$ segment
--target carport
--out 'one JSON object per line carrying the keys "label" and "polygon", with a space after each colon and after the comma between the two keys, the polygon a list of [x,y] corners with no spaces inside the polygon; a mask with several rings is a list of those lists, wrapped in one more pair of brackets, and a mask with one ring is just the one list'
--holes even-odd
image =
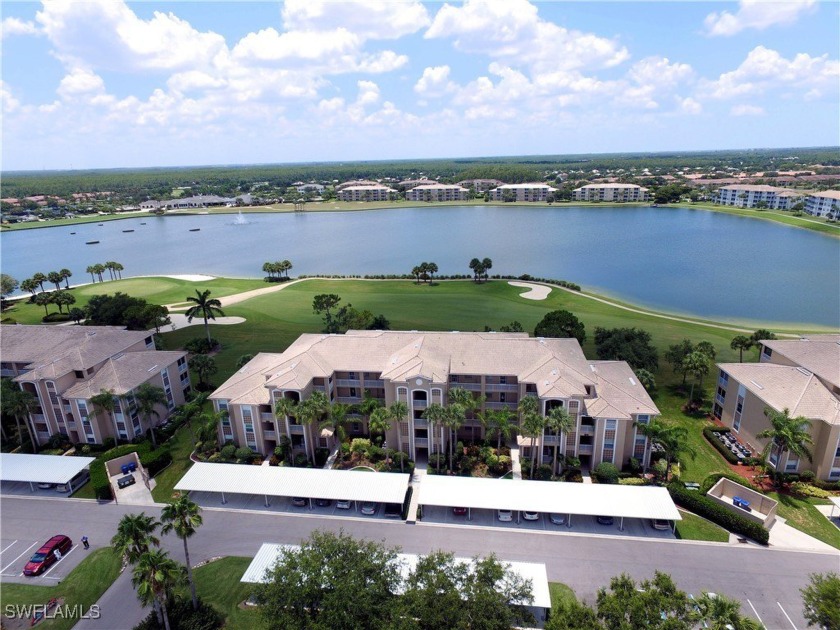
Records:
{"label": "carport", "polygon": [[517,523],[521,511],[568,514],[567,526],[571,527],[572,515],[599,516],[610,516],[622,519],[619,530],[624,528],[624,518],[655,519],[674,521],[682,519],[667,490],[663,487],[645,486],[624,486],[616,484],[588,484],[565,482],[518,480],[505,480],[427,475],[419,486],[419,501],[420,506],[463,507],[468,508],[468,520],[472,517],[471,509],[486,509],[490,510],[507,509],[517,512]]}
{"label": "carport", "polygon": [[358,502],[366,501],[403,504],[410,479],[408,474],[299,468],[206,463],[195,463],[175,486],[176,491],[221,493],[221,503],[226,504],[225,494],[263,495],[266,507],[270,507],[270,497],[303,497],[309,500],[310,510],[314,499],[347,500]]}
{"label": "carport", "polygon": [[[533,609],[539,609],[540,615],[535,615],[537,619],[545,617],[545,612],[551,609],[551,602],[546,567],[543,563],[516,562],[500,559],[501,563],[509,565],[511,571],[524,579],[531,580],[533,600],[529,607]],[[263,543],[242,577],[240,582],[257,584],[266,582],[266,573],[275,565],[283,550],[296,550],[300,548],[296,545]],[[397,553],[403,578],[407,579],[419,560],[419,555]],[[472,565],[474,561],[470,558],[461,558],[455,557],[455,562]]]}
{"label": "carport", "polygon": [[68,494],[73,494],[71,493],[84,483],[75,479],[78,475],[88,468],[95,458],[86,457],[28,454],[8,453],[0,454],[0,481],[7,482],[29,483],[31,492],[35,490],[34,484],[44,483],[68,486]]}

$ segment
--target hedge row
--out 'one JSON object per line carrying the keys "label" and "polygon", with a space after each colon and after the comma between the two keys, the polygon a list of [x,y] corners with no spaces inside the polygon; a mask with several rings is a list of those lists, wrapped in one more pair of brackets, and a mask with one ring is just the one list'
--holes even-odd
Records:
{"label": "hedge row", "polygon": [[726,478],[745,487],[750,488],[751,486],[750,482],[745,478],[731,472],[723,472],[719,473],[712,473],[705,478],[701,484],[700,491],[704,496],[721,478]]}
{"label": "hedge row", "polygon": [[127,444],[116,447],[100,455],[90,466],[90,482],[93,486],[96,498],[100,500],[109,500],[113,499],[112,489],[108,477],[105,465],[107,461],[136,452],[140,459],[141,465],[148,470],[150,476],[153,477],[172,462],[171,453],[166,449],[159,449],[151,452],[149,443],[144,442],[140,444]]}
{"label": "hedge row", "polygon": [[401,520],[406,521],[408,517],[408,513],[413,493],[413,487],[409,486],[406,494],[401,513]]}
{"label": "hedge row", "polygon": [[700,493],[686,490],[682,483],[673,482],[667,486],[673,501],[690,511],[715,523],[727,530],[750,538],[761,544],[767,545],[769,541],[769,531],[761,525],[737,514],[731,512]]}
{"label": "hedge row", "polygon": [[731,432],[728,428],[714,427],[704,427],[703,433],[708,442],[712,444],[727,461],[731,464],[737,465],[739,462],[744,465],[753,465],[761,462],[760,458],[746,458],[741,460],[728,449],[724,443],[717,438],[718,434]]}

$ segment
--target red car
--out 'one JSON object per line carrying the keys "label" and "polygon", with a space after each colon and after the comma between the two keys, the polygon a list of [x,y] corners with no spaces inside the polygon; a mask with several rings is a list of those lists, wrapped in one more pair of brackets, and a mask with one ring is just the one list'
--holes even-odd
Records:
{"label": "red car", "polygon": [[56,535],[47,541],[30,559],[25,566],[23,573],[27,576],[35,576],[40,574],[57,561],[55,553],[57,549],[62,556],[69,552],[72,547],[72,541],[67,535]]}
{"label": "red car", "polygon": [[453,507],[453,514],[456,516],[462,516],[467,514],[467,508],[463,507]]}

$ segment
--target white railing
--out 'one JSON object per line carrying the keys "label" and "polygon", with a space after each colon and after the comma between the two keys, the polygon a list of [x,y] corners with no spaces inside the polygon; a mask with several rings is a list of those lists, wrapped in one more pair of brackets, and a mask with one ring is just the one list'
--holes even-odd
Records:
{"label": "white railing", "polygon": [[485,406],[489,409],[507,409],[516,410],[518,402],[485,402]]}
{"label": "white railing", "polygon": [[374,388],[384,388],[384,380],[380,379],[365,379],[364,382],[365,387]]}
{"label": "white railing", "polygon": [[428,404],[426,400],[413,400],[412,403],[412,408],[415,409],[423,409],[427,408]]}
{"label": "white railing", "polygon": [[591,425],[581,425],[580,430],[580,435],[585,436],[593,436],[595,433],[595,427]]}
{"label": "white railing", "polygon": [[415,447],[427,447],[429,442],[428,438],[414,438]]}
{"label": "white railing", "polygon": [[357,396],[355,397],[343,396],[336,397],[337,402],[342,403],[349,404],[353,404],[362,402],[362,398]]}
{"label": "white railing", "polygon": [[268,421],[270,422],[274,420],[275,419],[275,415],[270,412],[261,412],[260,415],[260,419],[264,421]]}
{"label": "white railing", "polygon": [[337,379],[335,382],[337,386],[342,387],[360,387],[361,383],[359,379]]}
{"label": "white railing", "polygon": [[452,389],[459,388],[467,390],[477,391],[481,391],[482,387],[481,383],[465,382],[459,382],[455,383],[451,382],[449,384],[450,391]]}
{"label": "white railing", "polygon": [[488,383],[487,383],[485,386],[485,390],[490,392],[497,391],[515,392],[519,390],[519,385],[515,384]]}
{"label": "white railing", "polygon": [[289,429],[291,434],[301,434],[301,436],[304,432],[304,428],[303,425],[294,424],[290,424]]}
{"label": "white railing", "polygon": [[427,419],[423,418],[415,418],[413,421],[414,427],[421,428],[427,427],[429,423]]}
{"label": "white railing", "polygon": [[591,444],[580,444],[578,450],[579,454],[592,454],[593,452],[593,445]]}
{"label": "white railing", "polygon": [[274,430],[263,430],[263,437],[266,439],[276,439],[276,434]]}

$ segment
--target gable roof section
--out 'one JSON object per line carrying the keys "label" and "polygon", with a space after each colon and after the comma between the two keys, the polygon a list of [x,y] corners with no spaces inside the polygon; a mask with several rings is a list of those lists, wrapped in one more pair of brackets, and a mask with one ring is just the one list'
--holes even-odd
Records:
{"label": "gable roof section", "polygon": [[[74,385],[64,392],[62,396],[68,399],[80,399],[87,400],[103,391],[112,391],[117,395],[126,394],[159,373],[163,369],[186,356],[187,352],[179,351],[157,351],[149,350],[124,353],[108,360],[92,377]],[[170,375],[171,380],[176,375]]]}
{"label": "gable roof section", "polygon": [[836,334],[805,336],[798,340],[767,340],[760,342],[765,346],[782,355],[794,363],[815,374],[835,387],[840,388],[840,335]]}

